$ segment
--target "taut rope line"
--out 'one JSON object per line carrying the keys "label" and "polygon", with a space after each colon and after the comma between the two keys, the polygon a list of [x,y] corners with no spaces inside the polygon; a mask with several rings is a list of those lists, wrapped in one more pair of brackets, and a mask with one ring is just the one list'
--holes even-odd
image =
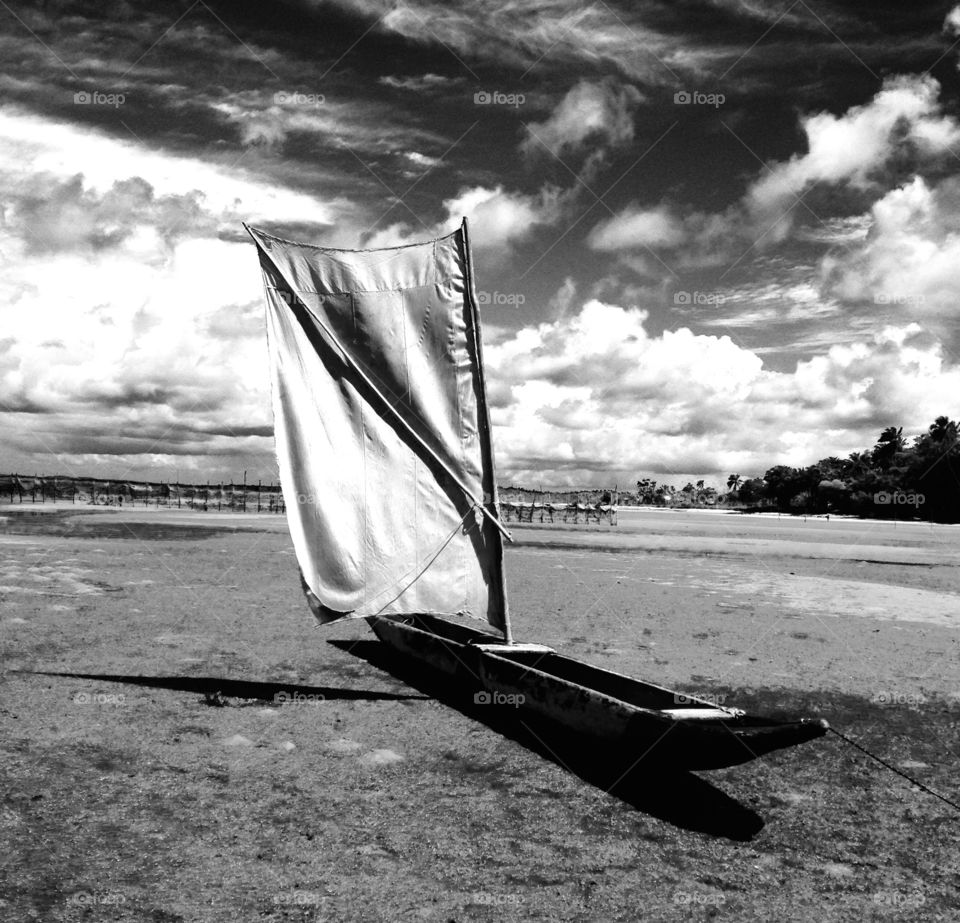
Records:
{"label": "taut rope line", "polygon": [[960,814],[960,805],[935,791],[916,779],[910,776],[856,742],[831,726],[828,730],[896,774],[900,776],[919,788],[949,805]]}

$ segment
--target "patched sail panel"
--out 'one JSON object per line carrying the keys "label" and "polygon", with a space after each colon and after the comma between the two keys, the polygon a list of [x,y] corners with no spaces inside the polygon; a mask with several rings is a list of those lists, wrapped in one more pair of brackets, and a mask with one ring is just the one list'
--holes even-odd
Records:
{"label": "patched sail panel", "polygon": [[503,629],[502,539],[496,524],[495,488],[479,338],[464,228],[438,240],[403,247],[365,251],[335,250],[288,242],[249,228],[258,246],[264,278],[277,453],[289,524],[307,595],[314,613],[323,621],[382,614],[470,615]]}

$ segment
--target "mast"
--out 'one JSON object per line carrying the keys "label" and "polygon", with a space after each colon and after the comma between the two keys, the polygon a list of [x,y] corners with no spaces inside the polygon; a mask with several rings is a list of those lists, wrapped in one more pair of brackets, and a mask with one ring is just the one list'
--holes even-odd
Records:
{"label": "mast", "polygon": [[[472,322],[479,380],[478,419],[481,441],[481,452],[486,455],[491,482],[491,493],[490,506],[499,528],[512,542],[512,538],[500,523],[500,512],[498,489],[486,390],[482,343],[482,332],[475,286],[475,280],[469,238],[467,217],[462,219],[462,233],[466,274],[466,300]],[[498,549],[498,559],[503,607],[504,637],[507,644],[513,644],[507,590],[502,540],[497,535]]]}

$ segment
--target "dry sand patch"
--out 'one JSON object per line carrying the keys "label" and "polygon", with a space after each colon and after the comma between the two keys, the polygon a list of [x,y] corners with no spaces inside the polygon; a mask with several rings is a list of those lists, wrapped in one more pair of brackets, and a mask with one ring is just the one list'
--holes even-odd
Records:
{"label": "dry sand patch", "polygon": [[[6,875],[0,894],[6,919],[204,921],[268,920],[677,920],[951,920],[960,879],[959,815],[829,738],[743,767],[684,779],[643,778],[631,795],[612,795],[520,742],[434,699],[327,640],[371,643],[362,623],[319,629],[309,619],[283,531],[205,531],[175,538],[160,530],[121,538],[32,534],[0,545],[0,566],[40,575],[38,594],[1,593],[0,612],[24,623],[0,626],[4,669],[0,715],[0,764],[6,774],[0,840]],[[616,669],[758,709],[806,711],[822,715],[935,788],[956,796],[956,755],[960,750],[956,631],[951,625],[852,612],[843,594],[892,592],[898,611],[922,589],[932,612],[957,589],[949,564],[923,569],[805,557],[714,554],[698,551],[614,553],[572,548],[512,548],[506,553],[517,632]],[[207,698],[201,691],[108,681],[107,676],[304,684],[304,698],[278,705],[266,691]],[[59,571],[100,591],[56,598]],[[810,583],[830,583],[840,602],[826,615]],[[90,673],[102,679],[55,677],[13,670]]]}

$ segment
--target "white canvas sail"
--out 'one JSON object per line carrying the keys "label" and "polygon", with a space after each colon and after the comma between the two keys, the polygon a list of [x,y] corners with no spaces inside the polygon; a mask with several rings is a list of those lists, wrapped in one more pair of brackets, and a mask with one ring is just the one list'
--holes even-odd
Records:
{"label": "white canvas sail", "polygon": [[277,454],[289,524],[308,600],[320,621],[388,614],[469,615],[505,630],[506,614],[501,538],[483,377],[482,356],[465,223],[458,231],[436,240],[402,247],[364,251],[328,249],[282,240],[248,227],[258,247],[264,279]]}

